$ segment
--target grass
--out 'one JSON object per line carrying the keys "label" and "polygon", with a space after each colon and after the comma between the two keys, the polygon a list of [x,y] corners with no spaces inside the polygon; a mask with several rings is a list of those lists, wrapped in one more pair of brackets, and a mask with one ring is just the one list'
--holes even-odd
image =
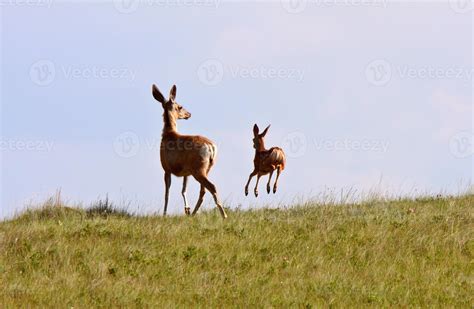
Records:
{"label": "grass", "polygon": [[0,302],[5,308],[39,306],[84,308],[93,307],[180,307],[188,306],[211,307],[293,307],[402,306],[473,307],[474,195],[448,198],[427,198],[416,200],[376,201],[344,205],[320,205],[309,203],[287,209],[268,209],[248,211],[229,211],[229,220],[223,221],[215,210],[192,218],[185,217],[133,216],[115,208],[108,201],[99,203],[91,210],[69,208],[51,201],[41,209],[29,210],[14,219],[0,223]]}

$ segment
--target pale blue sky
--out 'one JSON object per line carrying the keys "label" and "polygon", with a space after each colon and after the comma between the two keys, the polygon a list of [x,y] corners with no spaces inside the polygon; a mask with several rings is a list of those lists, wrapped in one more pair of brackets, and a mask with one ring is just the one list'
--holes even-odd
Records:
{"label": "pale blue sky", "polygon": [[[173,83],[177,85],[177,100],[192,113],[192,118],[177,125],[181,133],[206,135],[219,145],[218,160],[210,176],[229,206],[256,207],[270,203],[291,203],[297,196],[309,196],[330,190],[353,188],[363,190],[376,189],[382,176],[382,189],[396,195],[414,191],[456,192],[472,180],[473,170],[472,142],[472,10],[456,8],[455,3],[399,3],[374,1],[372,6],[358,6],[349,1],[323,6],[321,1],[295,1],[293,7],[279,1],[263,3],[180,1],[122,1],[80,4],[58,1],[50,3],[43,1],[21,6],[19,1],[7,1],[1,8],[2,87],[1,91],[2,151],[1,216],[9,216],[31,201],[40,202],[61,187],[63,196],[73,202],[89,203],[106,194],[115,202],[130,201],[132,209],[144,213],[161,212],[163,203],[163,176],[157,147],[162,127],[162,108],[151,96],[151,84],[155,82],[166,95]],[[281,176],[278,195],[267,196],[263,179],[258,199],[243,196],[243,187],[252,168],[252,127],[255,122],[263,127],[272,123],[266,146],[280,145],[288,153],[287,168]],[[170,208],[171,213],[182,213],[181,179],[173,178]],[[187,196],[193,206],[197,198],[198,185],[192,180]],[[207,194],[205,209],[213,207]]]}

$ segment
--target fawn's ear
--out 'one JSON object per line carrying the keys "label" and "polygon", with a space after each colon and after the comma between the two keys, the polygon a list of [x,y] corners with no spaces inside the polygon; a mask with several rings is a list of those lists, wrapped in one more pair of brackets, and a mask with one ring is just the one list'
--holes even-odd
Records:
{"label": "fawn's ear", "polygon": [[258,128],[257,124],[254,124],[253,130],[254,136],[257,136],[259,132],[259,128]]}
{"label": "fawn's ear", "polygon": [[152,87],[152,93],[154,98],[161,103],[164,104],[165,102],[164,96],[162,94],[155,84],[153,84]]}
{"label": "fawn's ear", "polygon": [[267,135],[268,129],[269,129],[271,125],[268,125],[262,133],[261,135],[260,133],[260,137],[265,137],[266,133]]}
{"label": "fawn's ear", "polygon": [[173,101],[175,100],[176,96],[176,92],[177,90],[176,85],[173,85],[170,91],[169,99]]}

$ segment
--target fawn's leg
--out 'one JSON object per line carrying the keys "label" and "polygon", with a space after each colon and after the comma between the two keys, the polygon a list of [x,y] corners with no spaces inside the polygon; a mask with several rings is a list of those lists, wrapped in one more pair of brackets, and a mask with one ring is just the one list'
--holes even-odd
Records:
{"label": "fawn's leg", "polygon": [[223,219],[227,218],[227,216],[224,209],[221,204],[218,197],[217,190],[214,184],[213,184],[209,181],[205,175],[195,175],[196,180],[203,186],[211,193]]}
{"label": "fawn's leg", "polygon": [[193,217],[196,214],[201,205],[202,204],[205,193],[205,187],[201,184],[200,188],[200,192],[198,200],[196,205],[192,213]]}
{"label": "fawn's leg", "polygon": [[170,187],[171,183],[171,174],[169,173],[165,173],[164,177],[165,185],[165,202],[163,215],[166,216],[168,204],[169,192]]}
{"label": "fawn's leg", "polygon": [[245,187],[245,194],[247,197],[248,193],[248,187],[250,183],[252,178],[258,173],[254,170],[249,176],[248,181]]}
{"label": "fawn's leg", "polygon": [[267,194],[269,194],[271,190],[270,191],[270,187],[271,189],[270,184],[273,172],[273,170],[272,170],[269,175],[269,177],[267,185]]}
{"label": "fawn's leg", "polygon": [[273,189],[273,193],[276,193],[277,189],[277,185],[278,181],[281,171],[281,169],[280,165],[277,169],[277,174],[275,182]]}
{"label": "fawn's leg", "polygon": [[257,198],[258,196],[258,186],[259,180],[261,176],[261,174],[257,174],[257,179],[256,184],[254,189],[254,193]]}
{"label": "fawn's leg", "polygon": [[185,212],[186,215],[190,215],[190,206],[189,208],[186,196],[186,192],[188,176],[184,176],[183,178],[182,195],[184,200]]}

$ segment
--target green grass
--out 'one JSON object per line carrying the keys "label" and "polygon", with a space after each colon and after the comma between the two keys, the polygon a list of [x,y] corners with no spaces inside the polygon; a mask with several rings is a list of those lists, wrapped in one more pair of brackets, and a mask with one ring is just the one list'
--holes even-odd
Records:
{"label": "green grass", "polygon": [[132,217],[121,211],[102,211],[108,206],[100,205],[97,212],[51,205],[37,210],[30,210],[12,220],[0,223],[0,303],[5,307],[49,306],[62,308],[115,307],[181,307],[185,306],[216,307],[254,307],[387,306],[450,306],[472,308],[474,291],[473,287],[474,227],[473,213],[474,199],[472,195],[453,198],[428,198],[417,200],[373,201],[355,205],[318,205],[310,203],[283,210],[229,211],[229,220],[223,221],[215,210],[195,217]]}

